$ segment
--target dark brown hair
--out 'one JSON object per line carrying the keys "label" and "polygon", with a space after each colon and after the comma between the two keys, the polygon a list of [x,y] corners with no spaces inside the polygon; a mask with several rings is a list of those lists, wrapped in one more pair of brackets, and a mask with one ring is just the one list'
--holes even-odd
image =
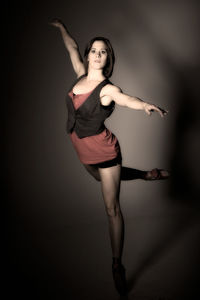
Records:
{"label": "dark brown hair", "polygon": [[108,56],[107,57],[107,61],[105,66],[103,70],[103,72],[104,76],[108,78],[111,77],[113,70],[115,61],[115,57],[114,52],[112,46],[110,42],[107,38],[101,37],[94,37],[94,38],[90,40],[88,44],[86,46],[84,53],[84,63],[86,70],[87,73],[88,71],[88,60],[87,62],[88,55],[91,49],[94,42],[97,41],[103,41],[105,44],[107,48],[107,52]]}

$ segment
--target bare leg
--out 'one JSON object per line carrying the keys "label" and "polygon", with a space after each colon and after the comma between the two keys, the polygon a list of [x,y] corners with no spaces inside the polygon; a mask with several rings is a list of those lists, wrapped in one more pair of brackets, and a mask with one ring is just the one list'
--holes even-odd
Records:
{"label": "bare leg", "polygon": [[121,260],[123,248],[124,236],[124,222],[122,213],[120,207],[119,199],[120,187],[121,169],[121,165],[114,166],[109,168],[97,168],[93,166],[87,165],[83,165],[86,169],[97,181],[101,181],[101,185],[103,197],[105,205],[106,212],[108,216],[109,226],[109,230],[113,257],[119,258]]}
{"label": "bare leg", "polygon": [[125,273],[125,269],[121,262],[124,240],[124,222],[122,213],[120,207],[119,201],[120,185],[121,169],[121,165],[117,165],[112,167],[106,168],[99,168],[99,172],[101,179],[101,185],[105,207],[107,213],[109,225],[109,229],[111,244],[113,258],[112,269],[113,277],[116,289],[117,289],[120,295],[127,295],[127,286]]}
{"label": "bare leg", "polygon": [[111,167],[107,168],[99,168],[99,172],[101,180],[101,185],[104,202],[109,224],[109,230],[113,257],[117,257],[117,258],[121,259],[122,255],[124,238],[124,222],[122,214],[120,207],[119,199],[120,187],[120,183],[121,165]]}

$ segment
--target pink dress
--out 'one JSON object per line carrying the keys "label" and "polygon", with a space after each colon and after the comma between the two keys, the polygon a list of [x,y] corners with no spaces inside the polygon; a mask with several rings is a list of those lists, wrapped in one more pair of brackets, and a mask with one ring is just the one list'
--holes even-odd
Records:
{"label": "pink dress", "polygon": [[[81,162],[84,164],[95,164],[114,159],[120,152],[120,147],[117,139],[113,133],[108,129],[106,128],[99,134],[82,138],[78,137],[75,131],[69,134],[73,145]],[[78,109],[81,104],[88,98],[92,91],[83,94],[79,94],[75,95],[71,90],[68,95],[72,98],[73,104],[75,109]]]}

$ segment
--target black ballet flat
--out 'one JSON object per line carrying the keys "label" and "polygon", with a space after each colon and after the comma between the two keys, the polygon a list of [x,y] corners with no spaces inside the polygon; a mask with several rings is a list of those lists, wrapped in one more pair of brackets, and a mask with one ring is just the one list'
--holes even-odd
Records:
{"label": "black ballet flat", "polygon": [[127,289],[126,274],[125,276],[126,271],[123,265],[122,264],[118,264],[114,265],[113,263],[112,267],[113,281],[114,279],[115,286],[117,290],[121,296],[126,296],[127,294]]}

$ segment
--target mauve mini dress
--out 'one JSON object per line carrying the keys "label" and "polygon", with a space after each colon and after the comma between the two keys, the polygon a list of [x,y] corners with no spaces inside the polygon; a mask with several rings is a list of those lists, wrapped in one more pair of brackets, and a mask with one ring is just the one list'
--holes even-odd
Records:
{"label": "mauve mini dress", "polygon": [[[82,138],[78,137],[75,131],[69,134],[73,145],[81,162],[84,164],[95,164],[111,160],[115,158],[119,155],[121,155],[120,146],[118,141],[115,135],[107,128],[106,128],[99,134]],[[72,98],[73,104],[75,109],[78,109],[89,96],[93,91],[88,92],[83,94],[74,94],[71,90],[68,95]]]}

